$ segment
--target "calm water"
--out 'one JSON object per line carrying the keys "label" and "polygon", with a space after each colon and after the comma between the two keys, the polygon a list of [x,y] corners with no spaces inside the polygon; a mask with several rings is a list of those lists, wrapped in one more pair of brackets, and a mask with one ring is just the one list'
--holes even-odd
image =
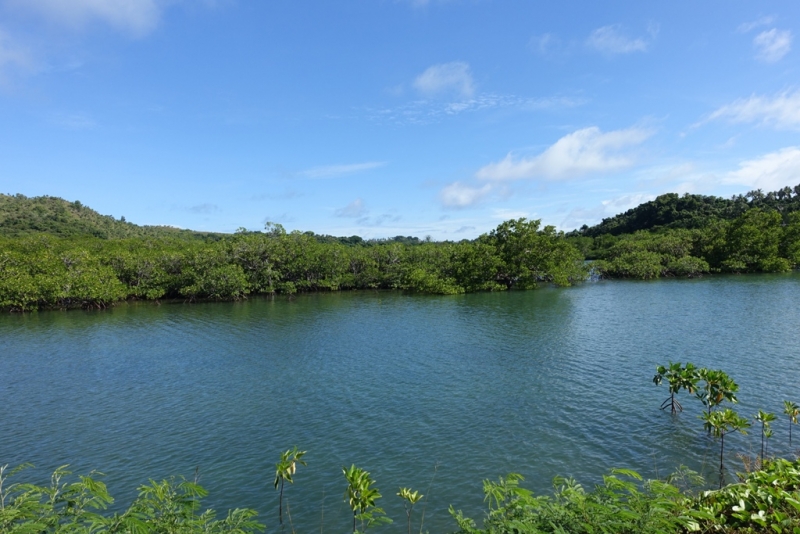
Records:
{"label": "calm water", "polygon": [[[212,492],[206,503],[217,508],[255,507],[274,531],[278,498],[271,481],[279,452],[296,444],[307,451],[308,467],[299,469],[295,485],[286,490],[297,531],[344,532],[349,525],[341,466],[355,463],[371,472],[384,496],[382,503],[400,531],[406,524],[396,488],[408,485],[429,495],[424,529],[442,533],[456,528],[446,509],[450,503],[477,518],[483,513],[481,481],[513,471],[525,474],[528,487],[546,492],[554,475],[570,475],[591,486],[611,467],[631,467],[648,476],[665,475],[682,463],[699,470],[713,469],[717,446],[707,440],[696,417],[700,404],[686,397],[687,411],[676,419],[658,409],[668,390],[650,383],[656,365],[673,359],[726,370],[740,385],[740,411],[749,417],[759,408],[781,413],[784,398],[800,402],[800,273],[648,282],[599,282],[566,289],[440,297],[361,292],[202,305],[123,305],[104,312],[59,312],[0,316],[0,464],[35,463],[28,477],[44,479],[58,465],[69,463],[77,473],[100,470],[120,505],[129,503],[140,483],[175,474],[191,476],[199,465],[201,483]],[[775,451],[786,450],[786,421],[780,418],[772,441]],[[732,441],[731,450],[757,450],[756,434]]]}

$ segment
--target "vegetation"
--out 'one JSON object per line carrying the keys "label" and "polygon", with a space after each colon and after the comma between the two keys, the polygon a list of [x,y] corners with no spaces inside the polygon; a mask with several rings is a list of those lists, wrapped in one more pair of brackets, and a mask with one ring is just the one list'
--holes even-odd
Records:
{"label": "vegetation", "polygon": [[659,407],[663,410],[669,407],[672,414],[684,411],[682,406],[675,396],[682,389],[686,389],[690,394],[695,392],[697,387],[698,375],[698,371],[693,364],[689,363],[684,367],[679,363],[674,363],[670,362],[668,366],[658,366],[656,375],[654,376],[653,381],[656,385],[660,385],[665,378],[668,383],[670,395]]}
{"label": "vegetation", "polygon": [[285,451],[281,454],[280,459],[276,464],[274,484],[274,488],[279,490],[279,524],[283,524],[283,503],[284,482],[294,483],[293,477],[296,472],[297,464],[306,465],[308,464],[302,459],[307,451],[299,451],[296,446],[291,449]]}
{"label": "vegetation", "polygon": [[797,424],[798,420],[798,416],[800,416],[800,407],[795,403],[784,400],[784,414],[788,416],[789,420],[789,444],[791,447],[792,441],[792,425]]}
{"label": "vegetation", "polygon": [[103,239],[92,237],[61,238],[46,234],[0,239],[0,309],[26,311],[47,308],[93,307],[102,308],[124,299],[158,300],[162,299],[211,300],[242,299],[250,295],[355,289],[395,289],[426,293],[451,294],[486,290],[529,289],[544,283],[567,285],[584,279],[588,273],[579,252],[551,227],[540,228],[540,222],[521,219],[504,223],[495,230],[473,242],[403,244],[391,241],[352,245],[322,241],[310,233],[286,232],[278,225],[270,225],[266,232],[243,232],[213,240],[189,239],[173,237],[133,237],[122,239]]}
{"label": "vegetation", "polygon": [[596,225],[565,235],[537,220],[517,219],[504,222],[490,232],[472,241],[438,242],[403,236],[382,240],[317,235],[312,232],[286,232],[280,225],[268,223],[263,233],[241,229],[235,234],[206,234],[167,227],[139,226],[99,214],[81,204],[52,197],[0,196],[0,309],[26,311],[45,308],[102,307],[127,299],[236,300],[250,295],[358,289],[390,289],[439,294],[535,288],[544,283],[566,286],[585,279],[589,271],[582,260],[593,259],[592,271],[601,277],[647,279],[672,276],[695,277],[710,273],[785,272],[800,265],[800,185],[771,193],[756,191],[727,200],[716,197],[665,195]]}
{"label": "vegetation", "polygon": [[800,265],[800,184],[793,189],[787,187],[775,192],[765,194],[759,190],[725,199],[711,196],[667,194],[614,217],[606,219],[596,226],[582,228],[566,236],[587,258],[596,260],[594,267],[596,273],[609,278],[652,279],[662,277],[695,277],[710,273],[785,272]]}
{"label": "vegetation", "polygon": [[0,237],[18,237],[45,234],[61,237],[94,237],[104,239],[114,239],[134,237],[175,237],[192,240],[215,240],[223,234],[196,232],[168,226],[139,226],[126,221],[124,216],[117,219],[109,215],[103,215],[85,206],[79,201],[70,202],[60,198],[51,196],[29,197],[22,195],[8,195],[0,194]]}
{"label": "vegetation", "polygon": [[728,221],[736,219],[752,208],[756,208],[766,211],[775,211],[784,215],[800,210],[800,184],[793,188],[785,187],[775,192],[765,193],[761,189],[752,191],[744,195],[736,195],[729,199],[711,196],[669,193],[610,218],[603,219],[601,223],[592,227],[584,226],[574,234],[595,238],[604,235],[618,236],[624,234],[631,234],[643,230],[696,229],[707,228],[721,221]]}
{"label": "vegetation", "polygon": [[67,482],[63,479],[71,473],[64,466],[55,471],[49,485],[43,486],[27,483],[9,483],[9,477],[16,474],[27,465],[10,471],[0,466],[0,532],[20,534],[54,532],[91,533],[225,533],[240,534],[262,531],[264,526],[256,521],[256,511],[248,509],[238,509],[228,512],[224,519],[217,519],[214,510],[201,511],[201,502],[208,492],[196,483],[180,479],[153,481],[140,487],[138,496],[125,512],[103,513],[113,501],[104,483],[97,479],[97,473],[79,477],[77,481]]}
{"label": "vegetation", "polygon": [[407,518],[407,524],[408,534],[411,534],[411,517],[414,505],[422,499],[424,496],[417,491],[413,491],[409,488],[402,487],[396,495],[403,499]]}
{"label": "vegetation", "polygon": [[385,515],[384,510],[376,505],[376,501],[382,497],[378,489],[374,487],[375,481],[370,477],[370,473],[352,464],[350,468],[341,468],[347,482],[347,486],[344,497],[353,514],[353,533],[357,532],[358,521],[361,527],[361,532],[375,525],[393,522]]}
{"label": "vegetation", "polygon": [[[522,477],[513,473],[498,482],[484,481],[484,491],[490,508],[480,529],[476,523],[451,507],[451,512],[459,527],[459,534],[620,533],[624,534],[669,533],[780,533],[795,534],[800,532],[800,462],[776,459],[765,462],[763,469],[742,475],[740,481],[717,490],[693,491],[702,481],[693,473],[684,469],[664,480],[643,480],[641,476],[631,470],[615,470],[603,478],[603,483],[588,491],[572,479],[555,478],[553,496],[537,496],[519,486]],[[688,481],[689,488],[682,487]]]}

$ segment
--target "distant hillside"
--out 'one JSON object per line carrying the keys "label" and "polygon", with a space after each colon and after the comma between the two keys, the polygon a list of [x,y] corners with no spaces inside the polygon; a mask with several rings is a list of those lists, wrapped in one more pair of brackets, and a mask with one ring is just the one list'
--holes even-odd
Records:
{"label": "distant hillside", "polygon": [[127,222],[123,219],[118,220],[111,216],[101,214],[83,205],[79,201],[71,202],[52,196],[28,197],[21,195],[8,195],[0,194],[0,236],[16,237],[40,233],[46,233],[62,237],[76,237],[89,236],[106,239],[133,237],[175,237],[193,239],[217,239],[222,234],[202,233],[165,226],[141,226]]}
{"label": "distant hillside", "polygon": [[760,189],[726,199],[721,197],[686,194],[682,196],[674,193],[665,194],[616,216],[604,219],[597,225],[591,227],[585,226],[571,233],[572,236],[596,237],[602,235],[616,235],[627,234],[642,230],[677,228],[701,228],[716,220],[732,220],[751,208],[772,208],[784,214],[800,210],[800,185],[793,188],[787,187],[777,191],[764,194]]}

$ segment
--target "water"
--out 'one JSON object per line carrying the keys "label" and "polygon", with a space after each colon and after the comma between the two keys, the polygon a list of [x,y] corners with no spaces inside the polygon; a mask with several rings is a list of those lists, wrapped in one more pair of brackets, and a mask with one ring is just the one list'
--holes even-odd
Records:
{"label": "water", "polygon": [[[632,467],[646,476],[663,476],[682,464],[713,474],[718,448],[702,432],[699,403],[684,395],[686,411],[676,419],[658,409],[668,390],[651,384],[655,366],[673,360],[726,370],[741,386],[739,412],[750,417],[760,408],[781,414],[783,399],[800,400],[800,273],[648,282],[598,282],[565,289],[438,297],[379,292],[334,293],[218,304],[122,305],[103,312],[57,312],[0,316],[0,464],[35,463],[27,477],[43,482],[54,468],[69,463],[77,474],[100,469],[119,507],[130,503],[139,484],[177,474],[192,478],[198,466],[201,483],[212,492],[205,503],[216,508],[254,507],[273,531],[277,517],[277,494],[271,487],[279,452],[295,445],[309,452],[286,496],[297,532],[343,532],[350,526],[341,467],[353,463],[371,472],[384,496],[380,501],[400,530],[406,523],[397,488],[407,485],[428,495],[424,530],[447,532],[456,528],[447,511],[449,503],[479,519],[483,511],[481,480],[514,471],[525,475],[528,488],[547,492],[555,475],[573,476],[589,487],[612,467]],[[758,451],[758,432],[726,441],[730,467],[738,468],[734,451]],[[786,419],[779,415],[772,444],[774,452],[788,453]]]}

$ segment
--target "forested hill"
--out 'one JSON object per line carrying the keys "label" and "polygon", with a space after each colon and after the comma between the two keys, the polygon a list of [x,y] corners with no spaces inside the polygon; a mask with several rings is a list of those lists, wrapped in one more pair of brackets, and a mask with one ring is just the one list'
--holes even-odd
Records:
{"label": "forested hill", "polygon": [[674,229],[678,228],[693,229],[706,227],[715,220],[733,220],[751,208],[774,209],[785,215],[791,212],[800,210],[800,184],[793,188],[787,187],[774,192],[764,193],[760,190],[751,191],[745,195],[736,195],[729,199],[711,196],[669,193],[610,218],[603,219],[601,223],[591,227],[585,226],[570,234],[591,237],[605,235],[613,235],[630,234],[640,230]]}
{"label": "forested hill", "polygon": [[78,201],[72,202],[53,196],[28,197],[19,194],[15,195],[0,194],[0,236],[17,237],[41,233],[45,233],[60,237],[95,237],[103,239],[138,237],[177,237],[208,240],[218,238],[219,234],[197,232],[166,226],[141,226],[127,222],[123,217],[118,220],[109,215],[103,215],[83,205]]}

